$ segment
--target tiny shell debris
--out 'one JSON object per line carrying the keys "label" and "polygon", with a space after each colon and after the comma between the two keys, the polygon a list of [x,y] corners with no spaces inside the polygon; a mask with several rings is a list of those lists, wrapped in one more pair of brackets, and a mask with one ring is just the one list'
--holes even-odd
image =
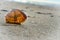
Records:
{"label": "tiny shell debris", "polygon": [[13,9],[12,11],[5,16],[6,22],[7,23],[16,24],[20,24],[24,22],[27,18],[27,15],[26,17],[25,12],[24,14],[21,10],[17,9]]}

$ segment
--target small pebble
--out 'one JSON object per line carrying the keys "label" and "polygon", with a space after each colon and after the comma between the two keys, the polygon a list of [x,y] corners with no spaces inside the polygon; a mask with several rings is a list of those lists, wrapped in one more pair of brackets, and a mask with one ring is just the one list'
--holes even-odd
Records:
{"label": "small pebble", "polygon": [[38,14],[43,14],[40,12],[35,12]]}
{"label": "small pebble", "polygon": [[26,17],[35,18],[35,16],[34,16],[28,16]]}
{"label": "small pebble", "polygon": [[26,17],[30,17],[32,16],[28,16]]}
{"label": "small pebble", "polygon": [[52,14],[51,17],[54,17]]}

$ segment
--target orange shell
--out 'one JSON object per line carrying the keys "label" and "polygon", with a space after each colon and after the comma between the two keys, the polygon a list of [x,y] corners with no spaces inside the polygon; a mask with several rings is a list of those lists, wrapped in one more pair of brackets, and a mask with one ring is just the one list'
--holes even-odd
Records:
{"label": "orange shell", "polygon": [[19,24],[23,23],[27,18],[27,17],[22,11],[18,9],[15,9],[13,10],[5,16],[6,22],[7,23]]}

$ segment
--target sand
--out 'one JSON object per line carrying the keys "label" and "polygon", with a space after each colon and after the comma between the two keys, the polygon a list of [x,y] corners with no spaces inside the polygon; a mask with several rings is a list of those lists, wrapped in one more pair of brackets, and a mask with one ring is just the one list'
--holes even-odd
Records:
{"label": "sand", "polygon": [[[60,40],[60,9],[57,7],[52,7],[44,6],[40,5],[40,6],[28,4],[24,4],[16,2],[12,2],[4,1],[5,2],[1,2],[0,5],[0,40]],[[16,25],[12,24],[9,24],[5,23],[5,15],[13,9],[19,9],[24,12],[27,16],[27,20],[21,25],[18,25],[14,24]],[[8,11],[3,11],[3,10],[7,10]]]}

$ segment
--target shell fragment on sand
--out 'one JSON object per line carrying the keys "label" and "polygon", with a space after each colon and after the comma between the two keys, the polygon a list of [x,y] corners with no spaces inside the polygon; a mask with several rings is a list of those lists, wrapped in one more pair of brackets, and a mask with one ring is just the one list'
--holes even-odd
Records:
{"label": "shell fragment on sand", "polygon": [[13,9],[12,11],[5,16],[6,22],[7,23],[16,24],[20,24],[24,22],[27,18],[27,15],[26,17],[25,12],[24,14],[21,10],[17,9]]}

